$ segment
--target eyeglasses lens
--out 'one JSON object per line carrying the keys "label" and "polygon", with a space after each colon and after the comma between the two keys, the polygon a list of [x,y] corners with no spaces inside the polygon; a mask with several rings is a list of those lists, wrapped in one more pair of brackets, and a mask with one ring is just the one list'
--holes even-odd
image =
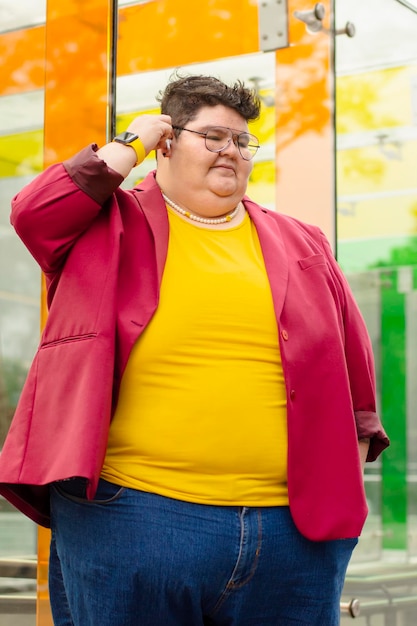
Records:
{"label": "eyeglasses lens", "polygon": [[249,133],[234,134],[229,128],[213,127],[208,130],[205,136],[206,147],[209,151],[216,152],[220,152],[228,146],[232,140],[235,142],[243,159],[247,160],[251,160],[256,153],[259,147],[257,138]]}

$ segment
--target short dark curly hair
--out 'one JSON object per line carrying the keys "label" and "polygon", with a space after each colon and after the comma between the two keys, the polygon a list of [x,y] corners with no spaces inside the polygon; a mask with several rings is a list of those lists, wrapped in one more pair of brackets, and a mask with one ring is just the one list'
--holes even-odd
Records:
{"label": "short dark curly hair", "polygon": [[247,121],[257,120],[260,114],[260,100],[254,89],[249,89],[240,81],[236,81],[233,85],[229,86],[217,78],[210,76],[198,75],[180,76],[176,73],[167,85],[164,91],[159,92],[157,99],[161,104],[161,113],[170,115],[173,125],[184,126],[191,120],[195,118],[201,107],[221,105],[234,109]]}

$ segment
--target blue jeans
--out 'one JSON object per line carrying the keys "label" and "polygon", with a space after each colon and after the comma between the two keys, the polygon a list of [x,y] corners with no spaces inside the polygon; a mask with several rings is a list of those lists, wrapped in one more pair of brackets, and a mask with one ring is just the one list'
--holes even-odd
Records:
{"label": "blue jeans", "polygon": [[101,479],[95,501],[86,501],[84,481],[77,479],[56,484],[51,490],[52,530],[50,573],[50,597],[55,626],[338,626],[340,617],[339,603],[346,570],[356,539],[321,542],[310,542],[297,531],[287,507],[262,507],[214,506],[189,503],[118,486]]}

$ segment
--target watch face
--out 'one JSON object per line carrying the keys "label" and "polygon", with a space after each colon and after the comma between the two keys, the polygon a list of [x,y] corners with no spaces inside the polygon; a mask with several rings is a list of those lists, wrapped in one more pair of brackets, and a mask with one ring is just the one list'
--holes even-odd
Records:
{"label": "watch face", "polygon": [[139,137],[136,134],[128,131],[124,131],[118,135],[114,138],[114,141],[125,144],[129,144],[136,140]]}

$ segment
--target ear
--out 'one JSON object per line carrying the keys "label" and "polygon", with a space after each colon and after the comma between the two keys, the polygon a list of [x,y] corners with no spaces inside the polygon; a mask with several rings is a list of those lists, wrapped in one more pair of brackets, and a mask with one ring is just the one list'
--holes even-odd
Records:
{"label": "ear", "polygon": [[165,149],[162,150],[162,153],[163,157],[169,157],[171,153],[171,139],[167,138],[165,141]]}
{"label": "ear", "polygon": [[166,149],[160,149],[160,148],[156,150],[156,153],[157,161],[159,160],[161,156],[165,158],[169,157],[170,155]]}

